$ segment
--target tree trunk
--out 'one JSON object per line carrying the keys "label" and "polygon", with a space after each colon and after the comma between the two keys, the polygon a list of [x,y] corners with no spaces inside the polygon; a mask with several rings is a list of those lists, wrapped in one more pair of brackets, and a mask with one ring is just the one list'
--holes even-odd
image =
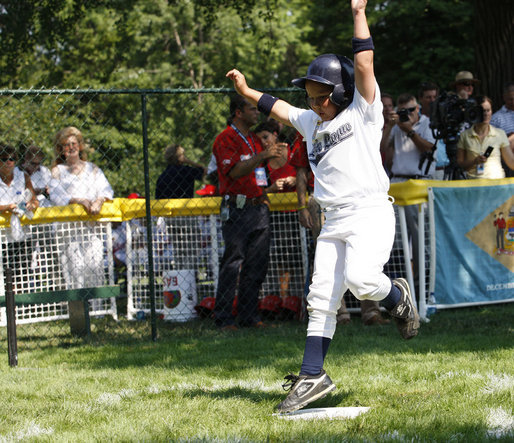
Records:
{"label": "tree trunk", "polygon": [[475,0],[475,35],[476,75],[481,81],[480,91],[490,97],[493,102],[493,110],[495,111],[503,105],[502,92],[503,85],[508,81],[514,80],[514,0]]}

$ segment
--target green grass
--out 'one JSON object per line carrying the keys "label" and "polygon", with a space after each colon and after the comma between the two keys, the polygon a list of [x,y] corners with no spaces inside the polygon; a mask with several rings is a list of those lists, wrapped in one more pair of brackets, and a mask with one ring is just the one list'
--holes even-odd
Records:
{"label": "green grass", "polygon": [[282,378],[289,372],[297,372],[301,361],[305,336],[305,323],[282,322],[275,328],[224,333],[215,329],[209,321],[199,321],[188,324],[159,324],[159,341],[151,343],[147,325],[136,322],[115,324],[109,319],[95,320],[93,342],[85,343],[68,337],[65,323],[46,324],[47,342],[29,327],[19,327],[19,367],[9,369],[4,339],[0,367],[0,441],[252,441],[367,441],[512,441],[514,437],[514,336],[513,332],[514,304],[438,312],[428,324],[422,324],[420,335],[411,341],[403,341],[393,325],[365,327],[356,316],[349,325],[339,327],[328,354],[325,368],[339,388],[311,407],[370,406],[370,411],[354,419],[340,420],[291,421],[272,416],[273,408],[285,395],[281,387]]}

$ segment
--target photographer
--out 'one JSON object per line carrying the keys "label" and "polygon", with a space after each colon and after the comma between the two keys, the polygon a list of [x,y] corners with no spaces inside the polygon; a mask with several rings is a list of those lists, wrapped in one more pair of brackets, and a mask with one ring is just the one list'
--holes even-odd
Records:
{"label": "photographer", "polygon": [[430,128],[430,120],[419,112],[420,107],[414,96],[408,93],[399,95],[397,102],[397,112],[392,112],[384,128],[380,147],[386,162],[392,161],[391,170],[392,174],[391,183],[413,179],[432,178],[436,164],[432,163],[427,172],[421,162],[427,154],[431,153],[435,141]]}
{"label": "photographer", "polygon": [[506,132],[489,124],[492,116],[492,100],[484,95],[477,100],[483,110],[483,121],[476,123],[470,128],[461,133],[457,146],[457,162],[460,167],[467,171],[468,178],[475,179],[483,178],[494,179],[505,177],[505,172],[501,163],[502,157],[509,168],[514,169],[514,154],[510,147]]}

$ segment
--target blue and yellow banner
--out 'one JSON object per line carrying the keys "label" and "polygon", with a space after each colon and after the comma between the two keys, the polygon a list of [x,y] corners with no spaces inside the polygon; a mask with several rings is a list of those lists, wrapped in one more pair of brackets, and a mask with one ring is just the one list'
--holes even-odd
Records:
{"label": "blue and yellow banner", "polygon": [[436,277],[434,294],[437,304],[481,303],[514,299],[514,183],[496,186],[446,187],[433,187],[436,246]]}

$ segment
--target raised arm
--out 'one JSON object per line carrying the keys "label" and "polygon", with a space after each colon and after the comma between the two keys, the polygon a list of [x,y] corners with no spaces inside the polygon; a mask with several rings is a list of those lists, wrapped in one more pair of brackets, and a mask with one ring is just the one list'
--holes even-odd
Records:
{"label": "raised arm", "polygon": [[[366,49],[355,53],[354,58],[355,82],[357,90],[368,103],[372,103],[375,97],[375,79],[373,65],[373,49]],[[352,0],[352,11],[354,23],[354,50],[362,40],[370,39],[370,33],[366,18],[365,11],[367,0]]]}
{"label": "raised arm", "polygon": [[[249,87],[243,74],[236,69],[233,69],[225,75],[233,81],[234,87],[239,94],[255,105],[259,106],[259,101],[265,94]],[[272,105],[269,115],[276,120],[281,122],[286,125],[292,126],[289,120],[289,110],[292,106],[283,100],[277,99]],[[272,96],[266,94],[268,98]]]}

